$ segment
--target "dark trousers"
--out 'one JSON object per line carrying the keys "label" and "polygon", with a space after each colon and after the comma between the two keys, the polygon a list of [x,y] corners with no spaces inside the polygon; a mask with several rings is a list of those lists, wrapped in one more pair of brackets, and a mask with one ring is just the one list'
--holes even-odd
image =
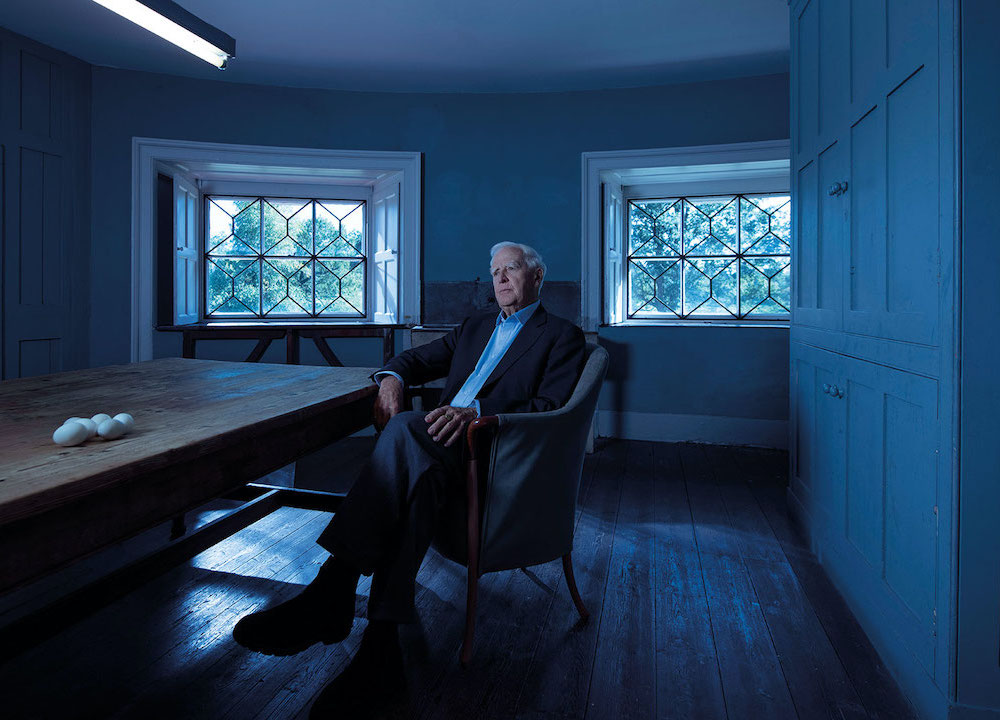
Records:
{"label": "dark trousers", "polygon": [[448,533],[451,538],[464,538],[464,488],[461,483],[462,441],[447,447],[434,441],[428,433],[423,411],[406,411],[394,416],[377,439],[375,450],[330,523],[317,540],[322,547],[359,568],[366,575],[373,575],[369,600],[368,619],[402,622],[415,622],[415,577],[432,539],[438,533]]}

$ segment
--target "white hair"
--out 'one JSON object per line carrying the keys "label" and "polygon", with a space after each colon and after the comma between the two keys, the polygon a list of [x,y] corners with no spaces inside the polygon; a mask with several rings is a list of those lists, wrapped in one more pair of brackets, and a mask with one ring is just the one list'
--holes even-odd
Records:
{"label": "white hair", "polygon": [[[546,266],[539,253],[533,248],[524,244],[507,241],[502,241],[492,246],[490,252],[491,262],[497,252],[504,248],[516,248],[522,252],[525,263],[529,270],[541,269],[543,274],[543,283],[546,270]],[[540,283],[539,290],[542,287]]]}

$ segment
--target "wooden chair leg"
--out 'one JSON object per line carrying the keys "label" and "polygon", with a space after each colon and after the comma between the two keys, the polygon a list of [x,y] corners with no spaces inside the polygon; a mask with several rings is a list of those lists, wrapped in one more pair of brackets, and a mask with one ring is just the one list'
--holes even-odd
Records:
{"label": "wooden chair leg", "polygon": [[589,617],[589,613],[584,605],[576,584],[572,564],[571,553],[567,553],[562,559],[564,573],[567,585],[577,609],[582,619],[586,621]]}

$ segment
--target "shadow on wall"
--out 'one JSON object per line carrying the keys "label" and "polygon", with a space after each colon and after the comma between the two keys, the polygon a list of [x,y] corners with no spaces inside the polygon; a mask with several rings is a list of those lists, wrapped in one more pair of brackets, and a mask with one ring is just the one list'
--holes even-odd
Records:
{"label": "shadow on wall", "polygon": [[605,348],[609,356],[608,372],[601,392],[605,399],[610,399],[610,407],[602,403],[599,408],[613,411],[614,425],[609,434],[613,437],[624,437],[624,417],[625,405],[624,390],[630,366],[630,345],[599,337],[598,344]]}

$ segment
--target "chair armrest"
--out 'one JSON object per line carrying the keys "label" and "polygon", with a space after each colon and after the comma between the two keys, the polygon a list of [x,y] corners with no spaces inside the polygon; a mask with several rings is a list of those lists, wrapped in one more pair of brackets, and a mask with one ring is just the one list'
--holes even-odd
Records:
{"label": "chair armrest", "polygon": [[477,440],[481,431],[490,428],[495,428],[499,426],[499,416],[493,415],[480,417],[471,421],[467,429],[466,435],[467,445],[469,452],[469,457],[472,461],[477,459]]}

